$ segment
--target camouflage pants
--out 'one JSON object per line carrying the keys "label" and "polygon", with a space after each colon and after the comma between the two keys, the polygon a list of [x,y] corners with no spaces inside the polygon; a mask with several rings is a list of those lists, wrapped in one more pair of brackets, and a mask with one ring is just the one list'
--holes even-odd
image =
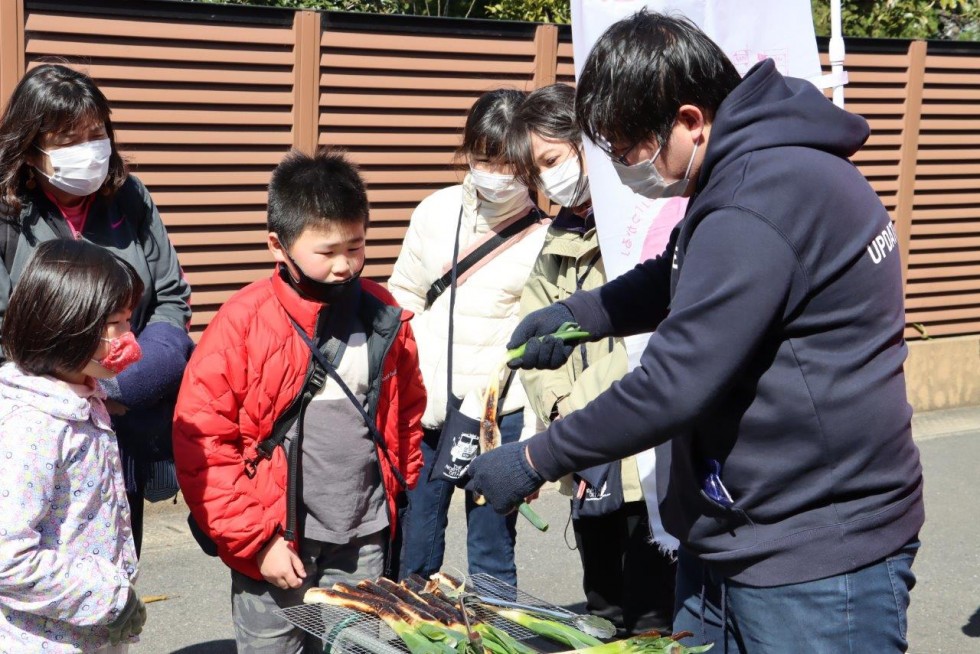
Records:
{"label": "camouflage pants", "polygon": [[322,644],[319,638],[307,636],[306,632],[292,625],[274,613],[274,609],[300,605],[307,589],[315,586],[328,587],[339,581],[352,582],[381,576],[386,552],[385,531],[355,539],[346,544],[340,545],[304,539],[300,551],[307,575],[300,588],[283,590],[263,580],[259,581],[232,570],[232,610],[238,654],[293,654],[322,652]]}

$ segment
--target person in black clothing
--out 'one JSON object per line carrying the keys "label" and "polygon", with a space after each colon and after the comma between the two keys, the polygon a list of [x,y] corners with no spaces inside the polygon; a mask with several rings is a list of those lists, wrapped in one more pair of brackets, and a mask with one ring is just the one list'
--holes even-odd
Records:
{"label": "person in black clothing", "polygon": [[907,650],[906,615],[914,576],[911,569],[924,516],[920,456],[911,436],[911,408],[906,399],[903,289],[895,233],[887,212],[867,181],[848,160],[869,137],[867,122],[832,105],[811,83],[782,76],[770,61],[760,62],[742,80],[718,46],[688,21],[642,11],[612,26],[598,41],[584,67],[577,91],[577,119],[585,135],[607,151],[623,182],[647,197],[690,196],[688,209],[663,254],[593,291],[581,292],[523,318],[508,347],[530,340],[526,353],[515,365],[531,368],[558,367],[568,358],[572,346],[545,336],[572,319],[595,339],[652,331],[639,366],[594,401],[523,443],[504,446],[472,461],[467,486],[505,513],[549,479],[672,441],[670,480],[660,499],[666,528],[681,540],[674,627],[738,652],[901,652]]}

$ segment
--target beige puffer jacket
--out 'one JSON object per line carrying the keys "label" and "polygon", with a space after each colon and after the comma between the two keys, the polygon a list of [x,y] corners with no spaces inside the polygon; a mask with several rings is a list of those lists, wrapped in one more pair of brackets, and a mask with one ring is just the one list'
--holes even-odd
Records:
{"label": "beige puffer jacket", "polygon": [[[429,398],[422,425],[430,429],[438,429],[445,420],[447,377],[447,346],[450,292],[448,288],[427,310],[424,298],[432,283],[443,275],[451,263],[461,203],[466,201],[460,238],[460,253],[485,236],[493,227],[514,216],[522,216],[533,208],[530,198],[524,194],[507,205],[493,205],[480,201],[467,175],[464,183],[439,190],[422,201],[413,213],[403,246],[387,286],[400,305],[416,314],[411,322],[418,346],[420,366]],[[482,392],[492,371],[501,363],[506,351],[505,346],[518,322],[520,296],[544,241],[547,220],[525,233],[522,239],[500,252],[469,276],[457,289],[454,326],[453,394],[461,398],[471,392]],[[516,377],[500,410],[504,414],[522,410],[527,398]]]}

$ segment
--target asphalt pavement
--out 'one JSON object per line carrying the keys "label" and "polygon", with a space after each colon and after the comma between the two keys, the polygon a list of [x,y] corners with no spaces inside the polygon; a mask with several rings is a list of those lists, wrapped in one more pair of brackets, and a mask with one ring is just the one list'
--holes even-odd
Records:
{"label": "asphalt pavement", "polygon": [[[923,544],[913,568],[917,577],[909,617],[909,636],[912,654],[980,654],[980,443],[980,408],[917,416],[914,431],[923,457],[927,520],[921,538]],[[164,503],[148,507],[139,588],[140,595],[148,600],[148,620],[140,642],[130,648],[130,654],[231,654],[235,652],[230,613],[230,576],[224,564],[201,553],[186,527],[186,509],[180,504]],[[578,554],[566,545],[567,500],[552,490],[545,490],[534,506],[552,525],[543,535],[520,518],[517,552],[520,589],[553,603],[581,611],[583,599]],[[446,565],[465,570],[465,520],[460,493],[451,507],[447,544]]]}

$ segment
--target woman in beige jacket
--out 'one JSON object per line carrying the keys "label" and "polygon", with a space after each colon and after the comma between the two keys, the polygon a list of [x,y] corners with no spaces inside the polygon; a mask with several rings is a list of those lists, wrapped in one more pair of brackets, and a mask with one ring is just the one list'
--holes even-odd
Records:
{"label": "woman in beige jacket", "polygon": [[[589,612],[612,620],[622,637],[652,629],[669,633],[672,623],[675,567],[672,558],[653,543],[636,461],[633,456],[618,463],[589,469],[562,479],[561,490],[571,496],[572,525],[583,568],[583,584]],[[574,119],[574,89],[557,83],[534,92],[524,101],[511,126],[507,141],[518,179],[544,193],[561,209],[548,230],[545,243],[521,297],[522,316],[566,298],[579,290],[596,288],[606,282],[581,148],[581,136]],[[584,406],[627,372],[627,352],[621,338],[580,344],[564,366],[556,370],[531,370],[520,373],[529,401],[525,414],[525,433],[532,433]]]}
{"label": "woman in beige jacket", "polygon": [[[526,94],[520,91],[503,89],[483,94],[470,109],[458,155],[470,167],[461,184],[442,189],[425,198],[414,212],[388,287],[399,304],[415,314],[412,324],[418,345],[420,366],[429,399],[422,423],[425,431],[422,447],[424,464],[417,487],[409,492],[409,507],[404,523],[400,576],[416,573],[426,577],[442,568],[449,504],[455,486],[445,480],[430,477],[447,409],[449,384],[456,399],[481,393],[506,353],[505,343],[518,322],[520,296],[544,239],[546,222],[538,219],[477,264],[458,280],[452,316],[450,310],[451,291],[427,298],[431,285],[449,271],[458,242],[459,258],[494,231],[538,211],[531,200],[526,186],[516,181],[505,157],[505,136],[509,123]],[[489,505],[477,506],[469,494],[466,500],[469,574],[486,573],[516,586],[514,551],[516,535],[515,514],[500,517]],[[499,424],[503,443],[519,440],[526,397],[519,380],[515,378],[501,404]],[[450,318],[453,322],[452,369],[448,366]]]}

